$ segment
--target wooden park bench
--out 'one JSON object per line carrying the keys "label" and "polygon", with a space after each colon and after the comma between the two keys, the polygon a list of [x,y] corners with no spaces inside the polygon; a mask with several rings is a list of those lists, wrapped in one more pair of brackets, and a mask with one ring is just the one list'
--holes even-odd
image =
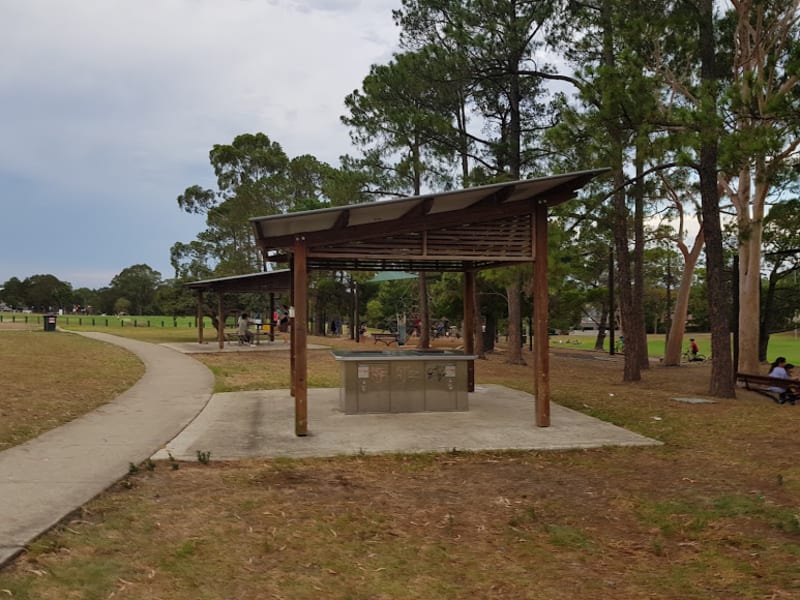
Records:
{"label": "wooden park bench", "polygon": [[226,330],[224,336],[225,334],[225,341],[230,343],[235,342],[240,344],[244,344],[245,342],[244,336],[240,336],[238,333],[238,330]]}
{"label": "wooden park bench", "polygon": [[768,388],[779,388],[785,391],[790,387],[799,385],[796,381],[786,379],[771,377],[766,375],[742,373],[736,373],[737,382],[742,382],[747,390],[761,394],[768,397],[777,403],[781,403],[788,402],[795,405],[795,399],[783,400],[781,397],[782,393]]}
{"label": "wooden park bench", "polygon": [[384,343],[388,346],[394,343],[398,343],[399,339],[399,335],[396,333],[371,333],[372,336],[376,345],[379,341]]}
{"label": "wooden park bench", "polygon": [[[245,336],[239,335],[238,328],[234,330],[226,330],[224,336],[225,334],[225,341],[231,343],[235,342],[241,345],[250,345],[246,340]],[[260,330],[252,331],[252,343],[256,344],[260,344]]]}

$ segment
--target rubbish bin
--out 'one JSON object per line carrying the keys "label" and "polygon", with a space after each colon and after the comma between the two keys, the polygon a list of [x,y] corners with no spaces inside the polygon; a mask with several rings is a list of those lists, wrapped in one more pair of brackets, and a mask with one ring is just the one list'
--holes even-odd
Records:
{"label": "rubbish bin", "polygon": [[48,314],[44,316],[44,331],[56,331],[56,320],[57,318],[55,314]]}

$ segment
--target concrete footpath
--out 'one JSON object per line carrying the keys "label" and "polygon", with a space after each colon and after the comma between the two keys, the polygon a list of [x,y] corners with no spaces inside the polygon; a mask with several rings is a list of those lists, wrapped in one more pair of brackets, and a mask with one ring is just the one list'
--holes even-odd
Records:
{"label": "concrete footpath", "polygon": [[100,333],[85,333],[87,337],[121,346],[136,354],[145,364],[146,372],[134,386],[101,408],[19,446],[0,452],[0,567],[21,552],[27,544],[127,474],[130,463],[140,464],[173,438],[200,413],[211,397],[214,381],[212,373],[201,363],[172,349],[153,344]]}

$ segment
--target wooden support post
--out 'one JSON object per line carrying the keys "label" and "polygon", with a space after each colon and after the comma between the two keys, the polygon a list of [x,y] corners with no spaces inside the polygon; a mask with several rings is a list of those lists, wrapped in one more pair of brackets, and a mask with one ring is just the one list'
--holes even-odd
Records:
{"label": "wooden support post", "polygon": [[289,315],[287,315],[287,331],[290,347],[290,394],[292,397],[296,397],[296,385],[297,381],[296,370],[296,346],[295,329],[294,308],[294,304],[293,300],[289,300],[291,305]]}
{"label": "wooden support post", "polygon": [[[474,271],[465,271],[463,275],[464,277],[464,304],[463,327],[462,334],[464,341],[464,350],[466,354],[474,354],[475,348],[474,330],[475,314],[474,302],[475,294],[475,275]],[[475,388],[475,369],[474,360],[470,360],[467,365],[468,371],[468,392],[474,392]]]}
{"label": "wooden support post", "polygon": [[217,304],[218,326],[218,344],[220,349],[224,349],[224,339],[225,333],[224,329],[225,325],[223,310],[223,305],[222,298],[223,294],[222,291],[217,291]]}
{"label": "wooden support post", "polygon": [[534,346],[534,384],[536,400],[536,425],[540,427],[550,427],[550,388],[549,365],[548,304],[548,273],[547,269],[548,249],[547,205],[545,200],[538,200],[533,217],[534,249],[535,254],[533,269],[533,324]]}
{"label": "wooden support post", "polygon": [[294,320],[292,328],[292,341],[295,357],[295,431],[297,436],[304,436],[308,434],[307,411],[307,299],[308,285],[307,262],[307,249],[304,237],[297,237],[294,246],[293,288]]}
{"label": "wooden support post", "polygon": [[198,290],[197,318],[198,320],[198,343],[203,345],[204,341],[204,330],[203,307],[203,289]]}
{"label": "wooden support post", "polygon": [[[287,330],[290,347],[290,395],[294,398],[296,395],[296,341],[294,335],[294,318],[290,318],[290,314],[286,314],[288,331]],[[294,260],[291,256],[289,265],[290,269],[290,279],[289,302],[290,306],[294,307],[294,300],[295,296],[294,291]]]}
{"label": "wooden support post", "polygon": [[275,335],[274,328],[278,325],[277,320],[274,319],[275,313],[275,296],[274,292],[270,292],[269,297],[270,297],[269,310],[268,320],[269,324],[269,341],[274,343],[275,339]]}

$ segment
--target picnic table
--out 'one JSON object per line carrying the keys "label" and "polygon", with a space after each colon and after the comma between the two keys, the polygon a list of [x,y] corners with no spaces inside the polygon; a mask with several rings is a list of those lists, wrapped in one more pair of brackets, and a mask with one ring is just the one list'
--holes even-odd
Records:
{"label": "picnic table", "polygon": [[[239,335],[238,329],[226,329],[224,333],[225,341],[231,343],[235,342],[241,345],[248,345],[245,336]],[[255,330],[251,331],[253,343],[256,344],[260,344],[260,335],[261,331],[259,326]]]}
{"label": "picnic table", "polygon": [[388,333],[373,333],[371,334],[374,340],[374,343],[382,342],[388,346],[394,343],[399,343],[399,334],[390,332]]}

